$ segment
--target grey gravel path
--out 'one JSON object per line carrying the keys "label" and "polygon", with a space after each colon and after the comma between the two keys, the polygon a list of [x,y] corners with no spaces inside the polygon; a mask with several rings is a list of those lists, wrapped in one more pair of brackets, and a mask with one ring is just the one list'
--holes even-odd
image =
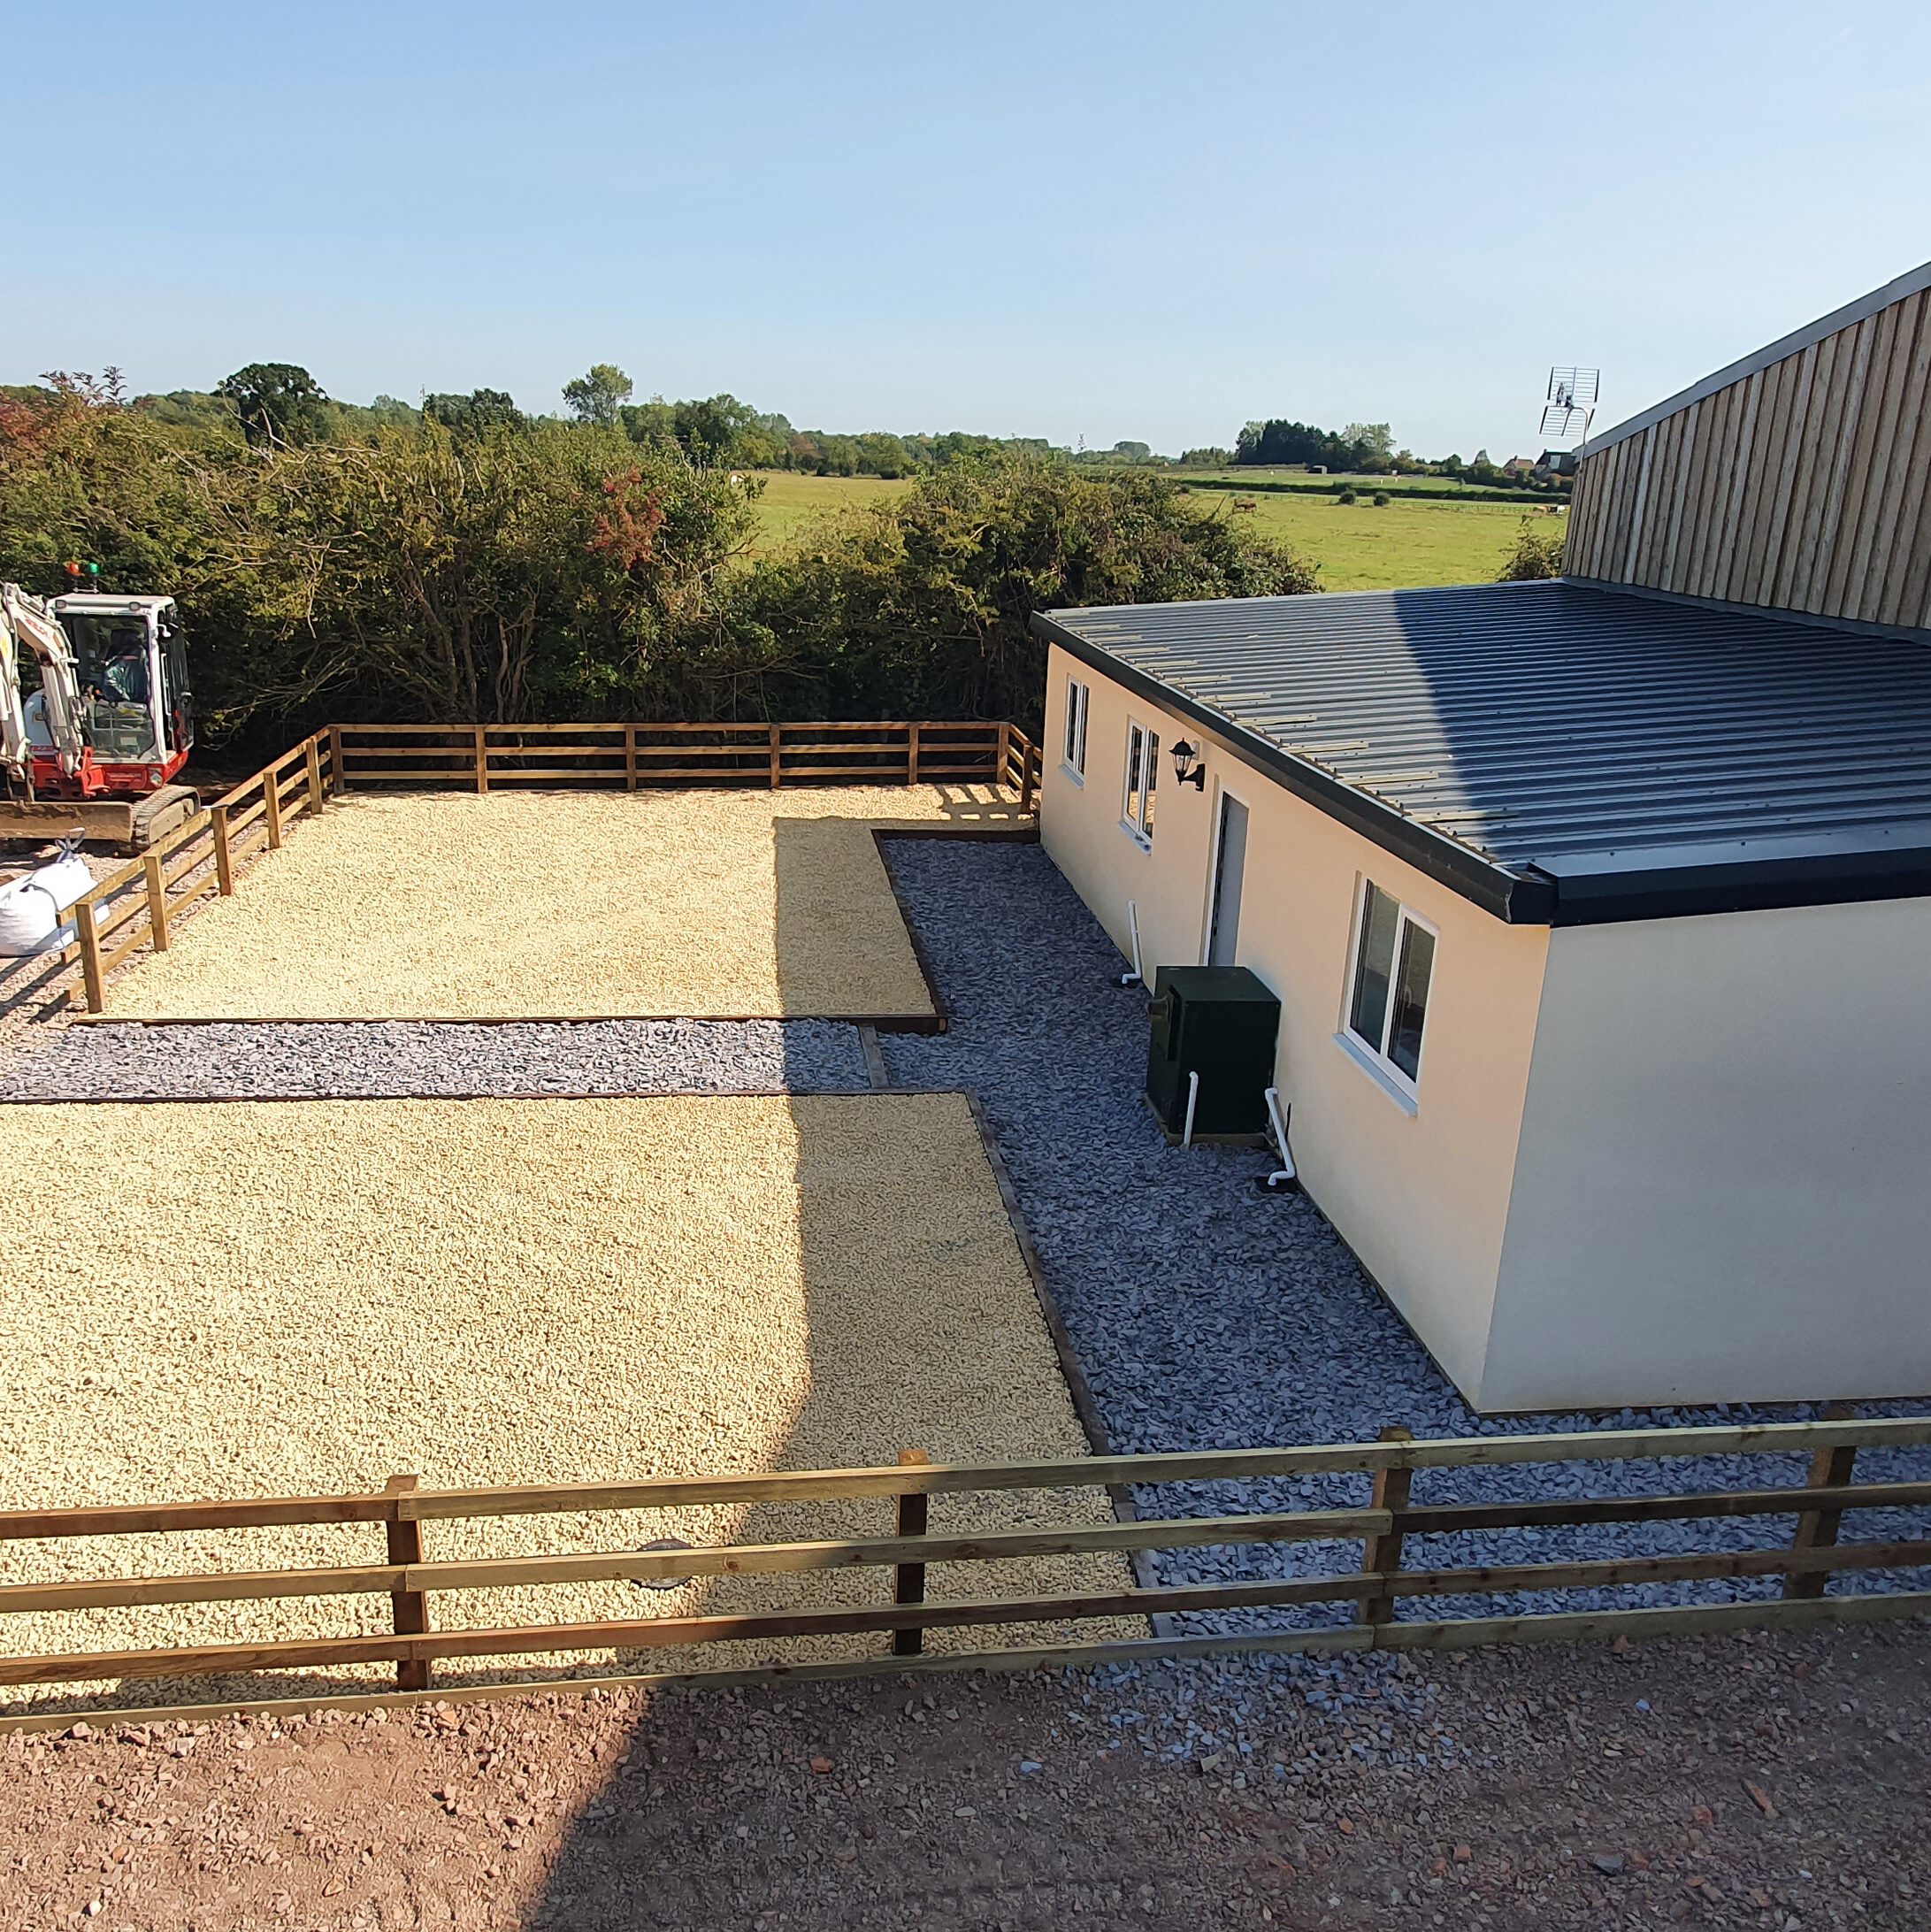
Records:
{"label": "grey gravel path", "polygon": [[869,1085],[856,1027],[830,1022],[632,1020],[486,1025],[431,1023],[295,1024],[108,1025],[69,1028],[42,1034],[0,1070],[0,1101],[168,1098],[387,1097],[583,1092],[598,1094],[859,1090]]}
{"label": "grey gravel path", "polygon": [[[1168,1147],[1140,1098],[1146,1041],[1144,993],[1119,988],[1120,956],[1039,847],[895,840],[888,857],[951,1010],[951,1032],[939,1038],[889,1037],[883,1045],[893,1077],[908,1085],[971,1085],[978,1088],[1115,1448],[1130,1452],[1367,1439],[1391,1422],[1429,1436],[1804,1418],[1814,1411],[1790,1406],[1477,1418],[1311,1204],[1259,1194],[1252,1181],[1274,1163],[1253,1150]],[[1682,1462],[1422,1472],[1416,1502],[1563,1496],[1621,1484],[1628,1494],[1692,1485],[1755,1487],[1803,1480],[1797,1459],[1759,1456]],[[1558,1561],[1758,1545],[1788,1537],[1790,1519],[1487,1533],[1459,1539],[1453,1551],[1411,1537],[1410,1563]],[[1143,1507],[1161,1514],[1366,1504],[1367,1477],[1336,1476],[1261,1484],[1199,1484],[1143,1494]],[[1174,1581],[1230,1580],[1357,1567],[1360,1544],[1249,1546],[1159,1556],[1161,1572]],[[1512,1599],[1513,1609],[1601,1607],[1775,1594],[1769,1581],[1668,1585]],[[1931,1477],[1931,1451],[1866,1455],[1858,1473],[1872,1478]],[[1925,1534],[1920,1519],[1869,1514],[1847,1530],[1857,1537]],[[1445,1598],[1407,1610],[1421,1617],[1493,1614],[1498,1601]],[[1249,1621],[1333,1622],[1352,1613],[1335,1609],[1253,1612]],[[1931,1584],[1918,1573],[1889,1579],[1903,1588]]]}

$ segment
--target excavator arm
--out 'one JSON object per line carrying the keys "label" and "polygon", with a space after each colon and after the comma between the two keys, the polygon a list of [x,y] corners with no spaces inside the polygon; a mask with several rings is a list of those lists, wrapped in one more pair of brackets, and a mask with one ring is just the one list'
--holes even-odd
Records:
{"label": "excavator arm", "polygon": [[0,758],[16,777],[29,777],[31,766],[19,675],[19,648],[23,643],[40,662],[44,715],[63,774],[72,777],[80,770],[85,752],[84,707],[76,659],[65,632],[50,605],[11,583],[0,585]]}

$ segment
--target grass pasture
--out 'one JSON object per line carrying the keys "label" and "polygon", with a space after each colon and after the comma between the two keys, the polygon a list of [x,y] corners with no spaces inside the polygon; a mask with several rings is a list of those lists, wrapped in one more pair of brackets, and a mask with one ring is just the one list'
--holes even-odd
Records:
{"label": "grass pasture", "polygon": [[910,487],[907,481],[870,477],[824,477],[805,473],[778,471],[757,473],[763,488],[756,506],[762,529],[753,547],[755,555],[772,551],[793,543],[820,518],[842,510],[875,503],[900,494]]}
{"label": "grass pasture", "polygon": [[1252,512],[1233,510],[1234,492],[1196,492],[1202,514],[1233,517],[1291,548],[1320,566],[1323,591],[1417,587],[1486,582],[1496,579],[1526,514],[1541,528],[1567,524],[1520,504],[1410,499],[1391,491],[1391,502],[1377,509],[1368,494],[1352,506],[1323,495],[1259,493]]}
{"label": "grass pasture", "polygon": [[[1348,506],[1326,494],[1257,491],[1251,513],[1231,509],[1238,490],[1205,489],[1194,493],[1201,514],[1236,517],[1298,551],[1320,567],[1322,587],[1328,592],[1489,582],[1497,576],[1525,514],[1543,527],[1555,521],[1526,504],[1496,502],[1475,489],[1455,502],[1409,495],[1412,489],[1454,487],[1437,478],[1359,479],[1363,500]],[[871,478],[826,478],[787,472],[767,472],[758,508],[762,530],[755,550],[769,553],[796,542],[817,518],[849,507],[883,502],[911,487],[908,482]],[[1232,471],[1199,473],[1250,484],[1262,479],[1312,481],[1301,472]],[[1370,499],[1378,488],[1392,496],[1389,505],[1376,510]]]}

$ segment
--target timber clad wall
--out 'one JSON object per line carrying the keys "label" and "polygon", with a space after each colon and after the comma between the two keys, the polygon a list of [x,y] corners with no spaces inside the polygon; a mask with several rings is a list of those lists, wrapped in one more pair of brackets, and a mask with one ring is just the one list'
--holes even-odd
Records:
{"label": "timber clad wall", "polygon": [[1578,579],[1885,626],[1931,630],[1931,289],[1920,288],[1598,448],[1582,463],[1568,534],[1567,574]]}

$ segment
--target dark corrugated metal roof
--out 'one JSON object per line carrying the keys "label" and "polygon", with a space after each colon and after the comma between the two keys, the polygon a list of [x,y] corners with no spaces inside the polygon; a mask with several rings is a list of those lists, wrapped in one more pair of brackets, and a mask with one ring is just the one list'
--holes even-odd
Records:
{"label": "dark corrugated metal roof", "polygon": [[1931,654],[1922,645],[1552,582],[1061,610],[1036,621],[1037,630],[1175,700],[1184,712],[1341,816],[1512,919],[1605,917],[1931,892]]}

